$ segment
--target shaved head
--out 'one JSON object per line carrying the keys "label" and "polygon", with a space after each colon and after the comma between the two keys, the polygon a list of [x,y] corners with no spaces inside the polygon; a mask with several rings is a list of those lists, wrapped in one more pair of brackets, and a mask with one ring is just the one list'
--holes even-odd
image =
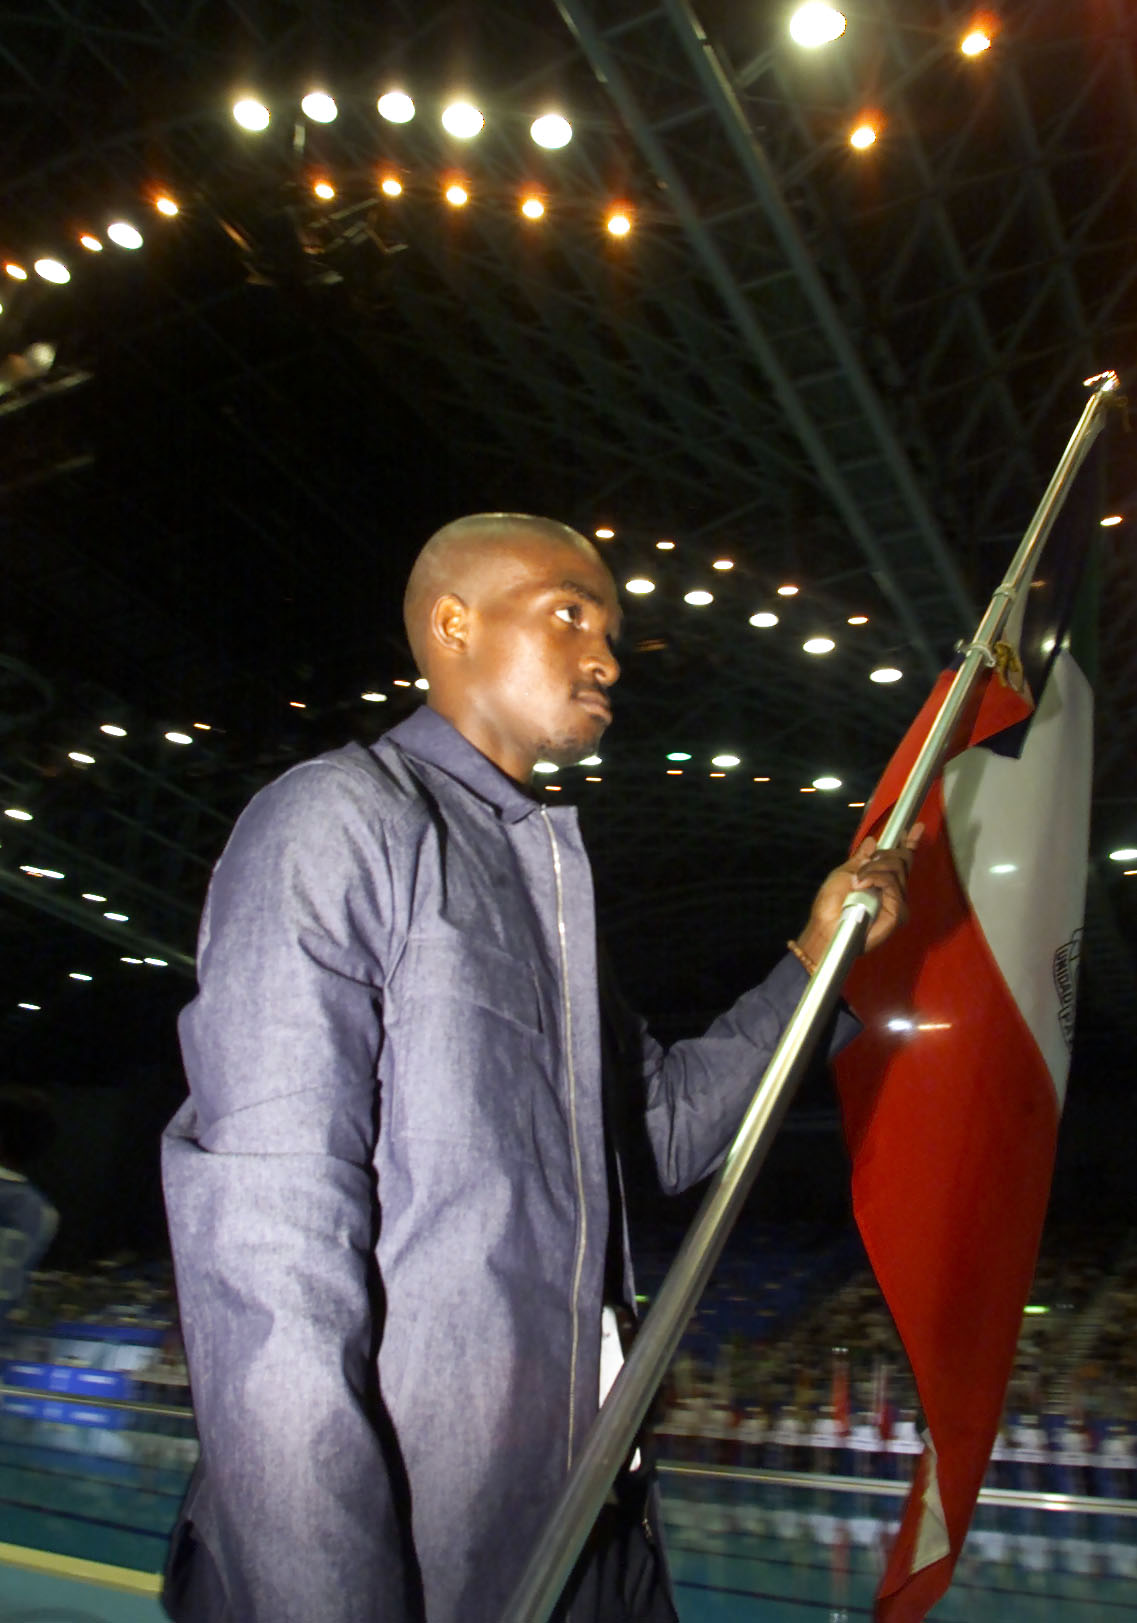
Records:
{"label": "shaved head", "polygon": [[429,627],[432,608],[442,594],[451,593],[473,605],[483,587],[490,586],[497,562],[517,549],[580,548],[592,559],[599,561],[599,553],[589,540],[567,525],[545,518],[522,514],[490,512],[466,516],[444,525],[426,541],[411,570],[404,596],[404,623],[413,658],[419,671],[429,679],[431,658]]}

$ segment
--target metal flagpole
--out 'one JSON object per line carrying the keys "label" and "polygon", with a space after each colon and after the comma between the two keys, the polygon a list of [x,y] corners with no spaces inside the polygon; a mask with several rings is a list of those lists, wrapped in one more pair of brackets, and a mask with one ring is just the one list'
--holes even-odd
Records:
{"label": "metal flagpole", "polygon": [[[869,891],[849,893],[835,932],[779,1042],[738,1131],[615,1382],[554,1505],[501,1623],[547,1623],[613,1482],[622,1465],[762,1163],[871,922],[880,908],[879,894]],[[1105,411],[1119,388],[1118,375],[1108,371],[1085,382],[1093,391],[1000,587],[995,592],[894,807],[879,840],[878,850],[900,846],[931,786],[981,672],[996,663],[995,648],[1023,583],[1028,579],[1076,473],[1104,423]]]}

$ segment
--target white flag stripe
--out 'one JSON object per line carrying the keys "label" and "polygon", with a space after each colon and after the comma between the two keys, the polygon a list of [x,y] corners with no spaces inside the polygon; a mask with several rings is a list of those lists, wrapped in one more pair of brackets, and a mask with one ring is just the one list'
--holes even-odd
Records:
{"label": "white flag stripe", "polygon": [[999,969],[1050,1070],[1059,1103],[1064,1101],[1069,1061],[1068,1033],[1073,985],[1064,998],[1055,979],[1056,955],[1074,977],[1083,916],[1089,831],[1093,714],[1093,691],[1069,650],[1063,650],[1055,661],[1040,704],[1030,723],[1021,758],[1002,758],[979,745],[949,762],[944,772],[945,820],[956,868]]}

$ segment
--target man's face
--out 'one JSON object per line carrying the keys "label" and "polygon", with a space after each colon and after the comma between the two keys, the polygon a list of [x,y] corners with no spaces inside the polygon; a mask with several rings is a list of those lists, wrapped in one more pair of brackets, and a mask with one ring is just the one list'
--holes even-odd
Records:
{"label": "man's face", "polygon": [[621,618],[615,587],[607,568],[590,550],[538,540],[501,548],[469,597],[469,624],[465,659],[454,673],[461,685],[462,731],[507,773],[523,782],[540,758],[568,765],[594,752],[612,716],[606,693],[620,673],[612,648]]}

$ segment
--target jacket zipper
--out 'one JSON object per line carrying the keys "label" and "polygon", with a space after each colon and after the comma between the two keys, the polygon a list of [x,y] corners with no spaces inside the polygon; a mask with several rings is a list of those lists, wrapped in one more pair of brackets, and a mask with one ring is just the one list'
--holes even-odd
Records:
{"label": "jacket zipper", "polygon": [[564,1041],[568,1078],[570,1130],[573,1165],[579,1216],[577,1249],[572,1284],[572,1318],[567,1469],[571,1469],[574,1453],[576,1379],[579,1338],[578,1297],[583,1268],[587,1235],[587,1221],[576,1109],[576,1082],[573,1049],[572,1008],[568,974],[566,933],[564,921],[562,871],[558,844],[546,808],[541,810],[550,841],[554,872],[561,971]]}

